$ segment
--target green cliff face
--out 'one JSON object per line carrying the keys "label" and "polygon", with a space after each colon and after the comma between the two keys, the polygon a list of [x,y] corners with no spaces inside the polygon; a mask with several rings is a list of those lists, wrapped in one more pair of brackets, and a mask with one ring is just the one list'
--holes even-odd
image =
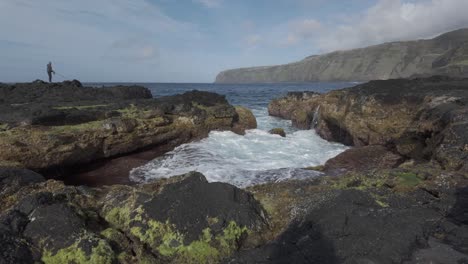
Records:
{"label": "green cliff face", "polygon": [[221,72],[216,78],[217,83],[251,83],[274,82],[297,82],[320,81],[362,81],[382,79],[403,78],[414,76],[440,74],[452,76],[468,76],[468,29],[462,29],[444,34],[434,39],[405,42],[394,42],[358,49],[334,52],[322,55],[308,57],[301,61],[283,65],[234,69]]}

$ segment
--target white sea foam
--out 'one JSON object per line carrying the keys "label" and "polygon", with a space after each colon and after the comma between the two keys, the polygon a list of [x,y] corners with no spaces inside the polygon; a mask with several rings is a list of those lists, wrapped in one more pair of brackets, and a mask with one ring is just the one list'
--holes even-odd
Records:
{"label": "white sea foam", "polygon": [[[132,180],[142,182],[157,178],[169,177],[186,173],[192,171],[202,172],[210,182],[218,181],[230,183],[240,187],[274,181],[280,181],[288,179],[299,179],[316,176],[316,172],[301,169],[322,164],[327,160],[337,155],[347,148],[340,144],[328,142],[322,139],[313,130],[306,130],[298,131],[290,126],[290,121],[283,120],[268,116],[265,109],[254,110],[260,129],[249,130],[244,137],[230,132],[210,132],[209,137],[200,141],[182,145],[163,156],[154,160],[143,166],[135,169],[131,173]],[[289,134],[284,138],[277,135],[272,135],[265,131],[275,127],[283,127]]]}

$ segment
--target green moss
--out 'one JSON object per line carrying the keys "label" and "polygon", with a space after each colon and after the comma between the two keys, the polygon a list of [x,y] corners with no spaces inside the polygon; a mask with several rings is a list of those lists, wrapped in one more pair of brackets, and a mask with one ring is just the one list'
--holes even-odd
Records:
{"label": "green moss", "polygon": [[233,251],[237,249],[238,242],[241,237],[244,233],[248,233],[250,231],[245,227],[241,227],[237,225],[234,221],[231,221],[228,226],[228,227],[223,230],[223,235],[217,236],[216,239],[220,244],[221,246],[221,251],[223,255],[230,255],[234,252]]}
{"label": "green moss", "polygon": [[385,184],[386,180],[385,177],[371,177],[364,175],[352,175],[343,177],[337,179],[337,181],[332,184],[332,187],[336,189],[347,189],[351,188],[361,190],[365,190],[371,188],[377,188],[381,187]]}
{"label": "green moss", "polygon": [[78,246],[80,242],[79,240],[74,244],[69,247],[59,250],[56,254],[52,254],[52,252],[46,250],[43,255],[41,260],[46,264],[60,264],[69,263],[84,264],[88,264],[103,263],[101,264],[113,263],[115,258],[114,253],[109,245],[103,240],[99,240],[98,245],[91,250],[91,255],[87,256],[83,250]]}
{"label": "green moss", "polygon": [[[238,226],[234,221],[230,222],[226,228],[219,234],[214,236],[209,228],[204,229],[198,240],[194,241],[187,245],[184,242],[185,238],[184,235],[178,232],[176,227],[168,221],[164,222],[160,222],[147,217],[142,207],[132,209],[128,206],[113,208],[106,213],[104,217],[111,225],[127,232],[157,252],[162,256],[175,261],[172,263],[217,263],[221,258],[232,254],[237,248],[240,240],[243,235],[249,232],[247,228]],[[111,240],[114,237],[117,230],[110,228],[103,231],[101,235]],[[214,224],[219,222],[219,218],[209,218],[208,222]]]}
{"label": "green moss", "polygon": [[324,165],[317,165],[319,166],[314,166],[303,168],[306,170],[322,171],[324,171],[325,167]]}
{"label": "green moss", "polygon": [[53,107],[53,109],[60,110],[78,109],[79,110],[91,109],[103,107],[107,107],[109,105],[107,104],[101,104],[99,105],[94,105],[76,106],[67,106],[57,107]]}
{"label": "green moss", "polygon": [[408,187],[412,187],[416,186],[422,182],[423,180],[418,177],[419,176],[414,173],[410,172],[404,172],[406,173],[401,173],[397,174],[398,180],[397,180],[399,185],[402,185]]}
{"label": "green moss", "polygon": [[210,245],[210,243],[205,241],[194,241],[189,245],[180,249],[178,256],[174,262],[177,263],[218,263],[220,259],[220,253],[217,249]]}
{"label": "green moss", "polygon": [[199,239],[190,243],[189,245],[184,245],[184,236],[176,231],[175,227],[168,222],[164,223],[158,222],[150,219],[147,224],[148,228],[145,230],[141,227],[132,227],[130,233],[146,244],[157,250],[162,256],[175,258],[175,263],[215,263],[219,261],[221,257],[231,255],[237,248],[238,242],[242,235],[249,232],[246,227],[240,227],[233,221],[224,229],[222,233],[214,237],[209,228],[204,229]]}
{"label": "green moss", "polygon": [[108,228],[104,230],[100,233],[100,234],[109,241],[121,242],[118,240],[121,240],[123,235],[122,233],[117,230],[113,228]]}
{"label": "green moss", "polygon": [[80,124],[74,125],[55,126],[51,126],[49,129],[50,132],[55,133],[75,133],[81,131],[83,131],[98,130],[102,128],[103,121],[91,121],[93,122],[88,122]]}
{"label": "green moss", "polygon": [[131,211],[129,207],[125,206],[123,207],[116,207],[110,210],[104,217],[106,221],[117,227],[122,228],[126,227],[130,221],[130,217]]}

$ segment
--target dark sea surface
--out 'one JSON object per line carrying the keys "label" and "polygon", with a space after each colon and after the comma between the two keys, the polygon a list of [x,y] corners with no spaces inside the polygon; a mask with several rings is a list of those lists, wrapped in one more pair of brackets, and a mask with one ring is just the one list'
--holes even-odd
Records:
{"label": "dark sea surface", "polygon": [[[132,181],[143,182],[156,178],[169,177],[186,173],[192,171],[198,171],[204,174],[209,181],[217,181],[226,182],[242,187],[269,182],[314,177],[319,174],[302,168],[324,164],[329,159],[344,151],[347,147],[337,143],[328,142],[322,139],[312,130],[299,130],[291,126],[291,121],[269,116],[267,109],[268,103],[273,99],[285,95],[291,91],[313,91],[322,93],[337,89],[353,86],[356,83],[299,83],[277,84],[198,84],[180,83],[136,83],[140,85],[149,88],[155,97],[178,94],[193,90],[208,91],[225,95],[229,102],[234,105],[241,105],[251,109],[257,120],[258,128],[247,131],[246,136],[241,136],[228,131],[213,131],[203,140],[182,145],[170,152],[132,171],[130,177]],[[287,134],[285,138],[267,133],[271,128],[284,128]],[[129,85],[129,83],[112,83],[98,84],[94,83],[87,86],[96,86]]]}
{"label": "dark sea surface", "polygon": [[193,90],[207,91],[214,92],[225,95],[230,103],[234,105],[242,105],[251,108],[265,107],[273,99],[285,95],[290,91],[313,91],[323,93],[328,91],[352,86],[357,83],[343,82],[317,82],[315,83],[283,83],[261,84],[227,84],[205,83],[87,83],[84,85],[97,87],[102,86],[125,85],[141,85],[151,90],[152,94],[156,97],[178,94]]}

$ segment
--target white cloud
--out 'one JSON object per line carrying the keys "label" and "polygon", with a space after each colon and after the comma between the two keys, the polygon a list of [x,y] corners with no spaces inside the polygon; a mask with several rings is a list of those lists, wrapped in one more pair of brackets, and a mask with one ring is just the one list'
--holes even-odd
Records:
{"label": "white cloud", "polygon": [[434,37],[436,35],[448,31],[468,26],[468,0],[417,0],[413,1],[393,0],[379,0],[376,4],[361,14],[353,16],[346,17],[347,22],[325,28],[318,34],[314,38],[315,45],[322,51],[328,51],[361,47],[391,41],[400,41]]}
{"label": "white cloud", "polygon": [[222,2],[222,0],[192,0],[208,8],[215,8],[220,6]]}

